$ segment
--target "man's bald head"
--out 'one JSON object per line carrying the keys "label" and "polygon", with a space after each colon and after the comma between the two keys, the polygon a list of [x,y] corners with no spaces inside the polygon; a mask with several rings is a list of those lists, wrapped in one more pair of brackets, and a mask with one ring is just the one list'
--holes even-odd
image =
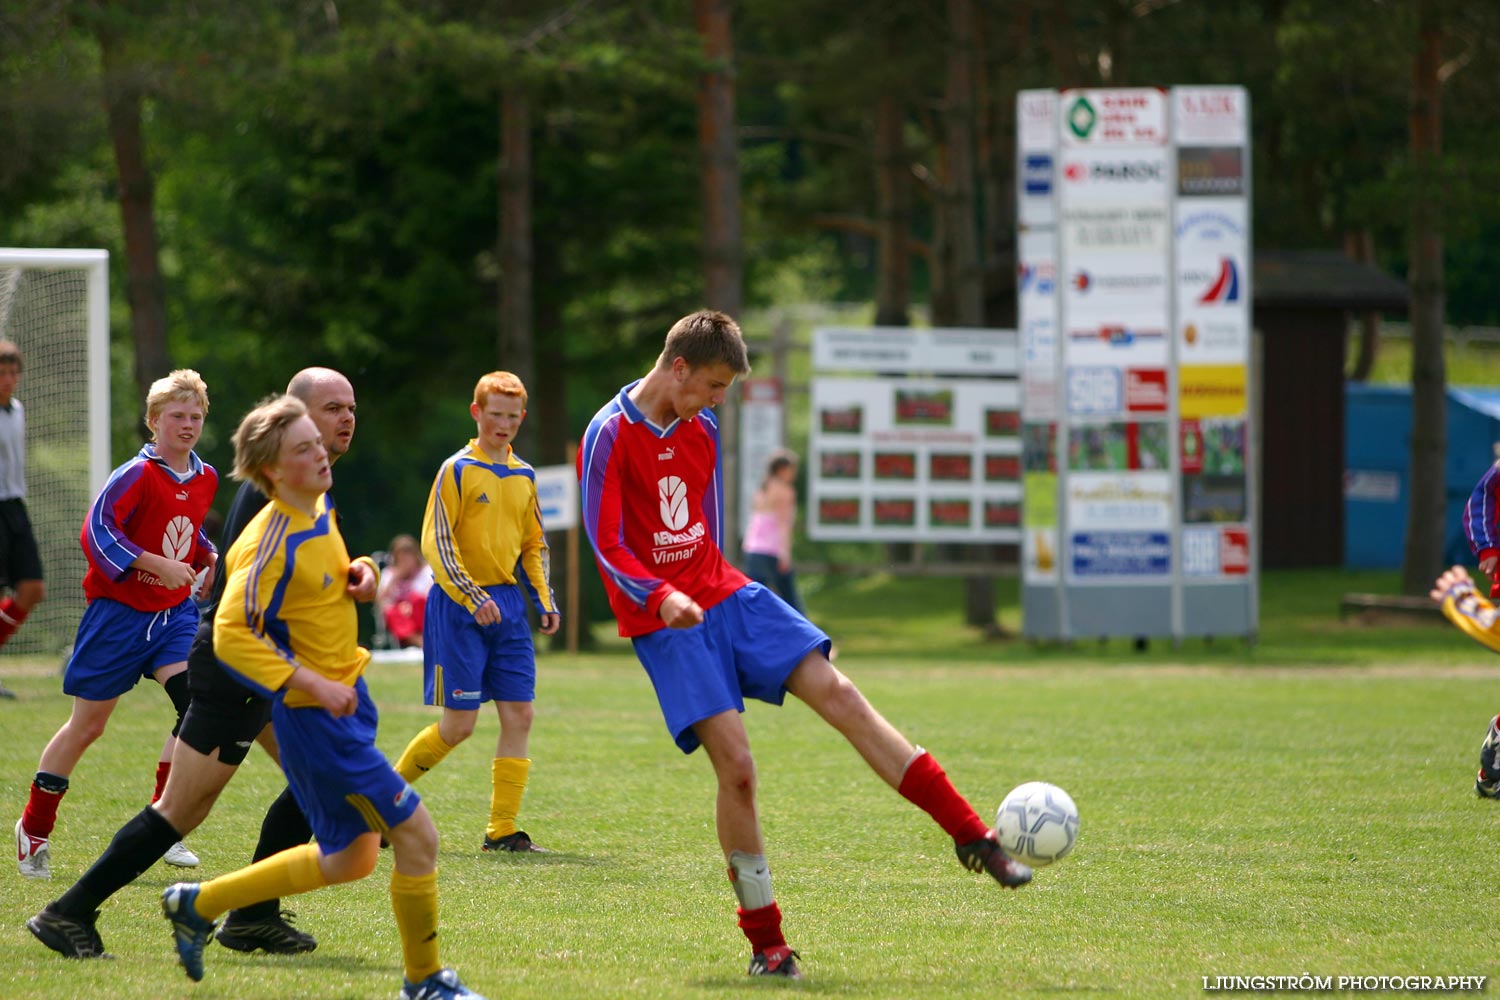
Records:
{"label": "man's bald head", "polygon": [[287,393],[300,399],[307,407],[309,414],[318,427],[331,461],[335,461],[348,451],[354,431],[356,402],[352,385],[343,374],[331,368],[310,367],[297,372],[288,383]]}

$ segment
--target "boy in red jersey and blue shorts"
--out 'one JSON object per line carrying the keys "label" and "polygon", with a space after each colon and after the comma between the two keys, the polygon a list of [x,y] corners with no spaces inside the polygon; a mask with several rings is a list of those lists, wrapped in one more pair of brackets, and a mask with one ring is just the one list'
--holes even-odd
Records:
{"label": "boy in red jersey and blue shorts", "polygon": [[579,455],[582,517],[622,636],[631,638],[638,658],[653,682],[669,732],[684,754],[703,746],[717,775],[717,833],[737,900],[739,924],[751,947],[749,974],[801,978],[796,954],[784,941],[781,912],[773,896],[755,800],[756,773],[741,715],[746,697],[780,705],[788,691],[806,703],[847,739],[883,780],[925,811],[953,838],[960,862],[1013,888],[1030,882],[1031,870],[1002,854],[992,829],[957,792],[931,754],[909,742],[869,704],[853,683],[828,661],[829,637],[768,589],[752,582],[725,560],[721,551],[723,485],[717,421],[712,413],[736,378],[750,370],[738,324],[722,313],[703,310],[675,323],[653,370],[625,388],[590,421]]}
{"label": "boy in red jersey and blue shorts", "polygon": [[[207,388],[197,372],[181,368],[154,382],[148,391],[145,423],[154,436],[132,460],[115,469],[82,523],[81,542],[89,563],[83,584],[88,601],[64,676],[63,691],[74,698],[71,715],[43,750],[25,811],[16,825],[18,862],[22,875],[50,879],[50,839],[61,797],[68,790],[70,774],[90,745],[102,734],[118,699],[146,676],[159,681],[172,700],[178,718],[158,760],[155,802],[165,785],[178,729],[189,700],[185,661],[200,617],[193,593],[210,580],[217,553],[202,527],[218,486],[217,472],[194,453],[208,410]],[[190,868],[199,861],[184,849],[174,862]]]}

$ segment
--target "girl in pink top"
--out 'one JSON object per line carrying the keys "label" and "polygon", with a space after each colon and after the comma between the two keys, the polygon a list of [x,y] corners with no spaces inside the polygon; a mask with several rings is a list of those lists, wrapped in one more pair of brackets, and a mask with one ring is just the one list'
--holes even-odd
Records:
{"label": "girl in pink top", "polygon": [[746,572],[754,581],[772,590],[799,612],[806,613],[797,591],[792,564],[792,535],[797,513],[796,476],[798,467],[796,454],[780,449],[770,459],[764,480],[756,492],[743,546],[746,556]]}

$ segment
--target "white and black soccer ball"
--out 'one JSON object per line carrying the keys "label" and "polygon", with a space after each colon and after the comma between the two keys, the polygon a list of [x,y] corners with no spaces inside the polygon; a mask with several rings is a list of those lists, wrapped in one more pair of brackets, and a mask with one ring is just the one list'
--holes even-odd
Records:
{"label": "white and black soccer ball", "polygon": [[1032,781],[1020,785],[1006,795],[999,808],[996,821],[997,842],[1009,857],[1034,867],[1046,866],[1062,859],[1074,848],[1079,832],[1079,814],[1073,799],[1060,787],[1046,782]]}

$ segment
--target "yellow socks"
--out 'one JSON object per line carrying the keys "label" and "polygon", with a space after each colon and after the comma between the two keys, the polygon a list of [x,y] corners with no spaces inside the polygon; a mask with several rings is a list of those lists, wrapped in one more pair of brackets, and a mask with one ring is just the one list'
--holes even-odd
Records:
{"label": "yellow socks", "polygon": [[406,980],[412,983],[419,982],[440,970],[437,936],[438,916],[436,872],[420,876],[409,876],[394,870],[390,885],[390,893],[393,911],[401,938]]}
{"label": "yellow socks", "polygon": [[490,817],[485,837],[492,840],[507,836],[517,831],[516,820],[527,783],[531,760],[524,758],[495,758],[492,765],[492,797]]}
{"label": "yellow socks", "polygon": [[319,850],[316,845],[306,844],[288,849],[247,867],[201,884],[195,908],[204,919],[212,920],[224,912],[245,907],[260,901],[303,893],[328,885],[318,864]]}
{"label": "yellow socks", "polygon": [[397,771],[407,782],[414,782],[422,775],[440,763],[452,749],[440,736],[438,724],[434,723],[417,734],[408,745],[395,765]]}

